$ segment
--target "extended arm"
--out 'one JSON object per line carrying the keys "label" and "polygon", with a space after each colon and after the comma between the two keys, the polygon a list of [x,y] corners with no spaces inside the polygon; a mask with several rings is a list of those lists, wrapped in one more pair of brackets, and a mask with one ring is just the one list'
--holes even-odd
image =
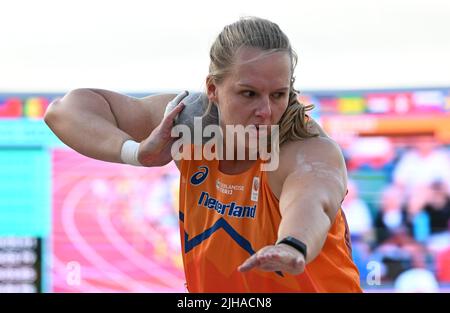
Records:
{"label": "extended arm", "polygon": [[280,212],[282,217],[278,232],[278,241],[289,236],[296,238],[307,245],[307,258],[291,246],[283,244],[267,246],[245,261],[240,268],[241,272],[256,268],[268,271],[284,271],[295,275],[303,272],[305,265],[315,259],[323,248],[329,230],[345,196],[347,179],[345,164],[339,148],[333,141],[327,138],[319,137],[302,141],[292,142],[285,148],[280,157],[285,177],[280,198]]}

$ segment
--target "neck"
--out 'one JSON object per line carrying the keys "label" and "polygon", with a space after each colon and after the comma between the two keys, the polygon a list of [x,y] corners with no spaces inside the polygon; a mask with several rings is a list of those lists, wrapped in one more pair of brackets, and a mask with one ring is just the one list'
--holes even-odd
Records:
{"label": "neck", "polygon": [[[238,146],[237,144],[237,140],[234,139],[233,146],[228,147],[227,144],[226,136],[222,140],[223,148],[223,159],[231,163],[236,163],[236,164],[244,162],[248,162],[252,163],[257,160],[260,156],[257,147],[253,148]],[[239,150],[239,155],[238,153]]]}
{"label": "neck", "polygon": [[246,171],[252,167],[256,161],[254,160],[220,160],[219,163],[219,170],[224,173],[233,175],[234,174],[240,174]]}

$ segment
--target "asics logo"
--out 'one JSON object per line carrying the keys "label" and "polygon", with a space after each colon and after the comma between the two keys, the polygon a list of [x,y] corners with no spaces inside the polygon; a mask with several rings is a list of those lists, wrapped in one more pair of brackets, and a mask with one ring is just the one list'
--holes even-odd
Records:
{"label": "asics logo", "polygon": [[207,178],[208,172],[208,167],[204,166],[200,166],[199,168],[200,170],[193,174],[190,180],[191,184],[195,185],[199,185],[200,184]]}

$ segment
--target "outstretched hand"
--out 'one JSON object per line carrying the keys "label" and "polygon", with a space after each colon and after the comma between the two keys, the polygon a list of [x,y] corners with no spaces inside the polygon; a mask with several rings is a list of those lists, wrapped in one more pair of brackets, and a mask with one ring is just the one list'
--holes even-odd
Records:
{"label": "outstretched hand", "polygon": [[258,251],[241,264],[237,269],[241,272],[246,272],[252,269],[259,269],[263,271],[277,271],[286,272],[295,275],[301,274],[305,270],[306,261],[302,253],[301,253],[291,246],[283,244],[277,244],[264,247]]}

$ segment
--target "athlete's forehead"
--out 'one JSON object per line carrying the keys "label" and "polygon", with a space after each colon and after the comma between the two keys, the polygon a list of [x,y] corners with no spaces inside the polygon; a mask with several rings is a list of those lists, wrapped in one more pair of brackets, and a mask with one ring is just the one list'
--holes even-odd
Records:
{"label": "athlete's forehead", "polygon": [[287,52],[273,52],[269,53],[259,50],[254,50],[242,52],[236,56],[236,59],[230,71],[229,80],[235,87],[244,87],[256,89],[264,89],[268,88],[274,90],[288,89],[290,85],[291,76],[291,62]]}

